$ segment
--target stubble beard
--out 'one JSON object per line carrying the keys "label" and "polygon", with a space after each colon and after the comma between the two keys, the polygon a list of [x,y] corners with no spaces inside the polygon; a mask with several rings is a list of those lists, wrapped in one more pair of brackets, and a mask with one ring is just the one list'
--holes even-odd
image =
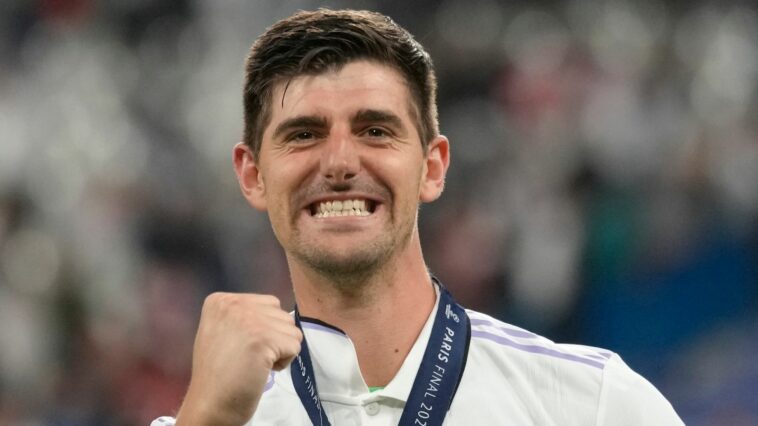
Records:
{"label": "stubble beard", "polygon": [[364,244],[359,248],[351,253],[337,252],[313,243],[308,243],[299,232],[295,232],[293,255],[299,261],[306,265],[334,285],[336,290],[343,294],[356,296],[364,293],[367,286],[374,282],[376,277],[383,275],[392,258],[405,249],[410,242],[415,226],[415,220],[410,223],[397,224],[382,232],[382,237]]}

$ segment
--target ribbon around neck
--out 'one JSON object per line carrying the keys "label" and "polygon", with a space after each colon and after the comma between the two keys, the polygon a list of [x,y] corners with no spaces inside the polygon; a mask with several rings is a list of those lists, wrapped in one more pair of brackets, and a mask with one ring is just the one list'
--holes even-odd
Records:
{"label": "ribbon around neck", "polygon": [[[450,406],[464,372],[471,335],[470,321],[463,307],[456,303],[448,291],[433,276],[433,280],[440,290],[440,295],[436,314],[427,346],[399,422],[400,426],[420,425],[425,426],[441,426]],[[322,426],[331,426],[319,397],[312,363],[306,340],[304,336],[300,353],[291,364],[291,376],[296,391],[313,425]],[[295,306],[295,321],[298,328],[302,329],[299,311]]]}

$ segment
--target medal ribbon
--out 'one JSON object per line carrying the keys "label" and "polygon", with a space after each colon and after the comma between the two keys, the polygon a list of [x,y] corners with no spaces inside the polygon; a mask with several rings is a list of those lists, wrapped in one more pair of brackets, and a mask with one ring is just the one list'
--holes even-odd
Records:
{"label": "medal ribbon", "polygon": [[[404,409],[399,422],[400,426],[420,425],[425,426],[441,426],[464,372],[471,333],[470,321],[464,309],[454,301],[451,294],[433,277],[440,290],[440,296],[436,314],[427,346]],[[291,375],[295,389],[313,424],[321,426],[330,426],[331,424],[324,411],[318,393],[312,364],[305,337],[301,344],[301,351],[291,365]],[[295,323],[302,330],[299,312],[295,306]]]}

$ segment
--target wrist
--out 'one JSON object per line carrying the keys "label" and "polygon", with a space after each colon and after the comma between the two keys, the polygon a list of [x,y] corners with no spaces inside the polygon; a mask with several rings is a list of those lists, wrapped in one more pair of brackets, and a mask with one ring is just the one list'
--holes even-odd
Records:
{"label": "wrist", "polygon": [[241,426],[247,423],[252,416],[252,412],[248,415],[238,412],[228,407],[224,407],[223,404],[216,404],[206,395],[202,395],[195,396],[194,392],[190,389],[187,394],[178,413],[177,412],[175,426]]}

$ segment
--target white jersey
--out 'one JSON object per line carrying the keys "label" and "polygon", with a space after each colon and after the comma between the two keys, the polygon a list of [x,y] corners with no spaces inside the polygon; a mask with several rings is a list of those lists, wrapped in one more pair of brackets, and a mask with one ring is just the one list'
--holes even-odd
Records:
{"label": "white jersey", "polygon": [[[617,354],[601,349],[577,345],[557,344],[545,338],[474,311],[467,310],[472,326],[471,338],[465,370],[445,421],[444,425],[598,425],[683,425],[670,404],[653,385],[629,368]],[[334,426],[361,425],[397,425],[426,348],[436,311],[436,306],[397,374],[384,389],[370,392],[361,375],[354,346],[349,337],[336,328],[303,319],[302,325],[309,347],[319,393],[325,412]],[[311,425],[310,420],[293,386],[289,367],[279,372],[272,372],[256,411],[248,425]],[[153,421],[151,426],[173,426],[174,418],[162,417]]]}

